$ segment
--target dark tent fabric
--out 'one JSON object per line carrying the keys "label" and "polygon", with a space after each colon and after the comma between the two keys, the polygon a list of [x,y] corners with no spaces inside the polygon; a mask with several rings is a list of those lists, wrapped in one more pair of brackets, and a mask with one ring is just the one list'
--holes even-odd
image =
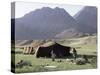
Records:
{"label": "dark tent fabric", "polygon": [[56,56],[56,58],[60,58],[64,57],[71,56],[71,55],[70,51],[71,47],[65,46],[63,46],[57,43],[52,44],[54,45],[46,46],[40,46],[37,51],[36,56],[37,58],[42,57],[51,57],[51,53],[53,50],[53,52]]}

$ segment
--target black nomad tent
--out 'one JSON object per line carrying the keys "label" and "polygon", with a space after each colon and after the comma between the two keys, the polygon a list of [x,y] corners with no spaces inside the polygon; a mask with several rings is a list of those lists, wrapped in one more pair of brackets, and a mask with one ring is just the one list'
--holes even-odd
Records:
{"label": "black nomad tent", "polygon": [[51,57],[52,53],[51,55],[52,52],[55,54],[56,58],[61,58],[69,56],[71,56],[70,49],[71,51],[71,47],[67,46],[64,46],[57,43],[53,43],[48,45],[45,44],[40,46],[37,51],[36,54],[36,56],[37,58],[42,57]]}

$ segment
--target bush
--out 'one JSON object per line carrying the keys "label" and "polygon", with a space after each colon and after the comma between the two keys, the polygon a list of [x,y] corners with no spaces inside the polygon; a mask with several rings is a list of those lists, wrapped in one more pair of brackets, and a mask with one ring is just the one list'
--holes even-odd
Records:
{"label": "bush", "polygon": [[97,57],[94,57],[92,58],[90,64],[91,62],[92,67],[96,68],[97,66]]}
{"label": "bush", "polygon": [[77,58],[79,59],[76,59],[76,64],[78,65],[82,65],[86,64],[86,63],[85,59],[81,58]]}
{"label": "bush", "polygon": [[21,60],[16,64],[16,68],[22,68],[24,66],[32,66],[30,62],[29,61]]}

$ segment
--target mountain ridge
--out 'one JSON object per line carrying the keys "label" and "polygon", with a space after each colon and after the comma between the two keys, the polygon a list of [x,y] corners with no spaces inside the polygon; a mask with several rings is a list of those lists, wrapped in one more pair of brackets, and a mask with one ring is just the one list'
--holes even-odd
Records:
{"label": "mountain ridge", "polygon": [[44,39],[51,38],[49,39],[54,38],[55,35],[61,32],[66,29],[73,27],[76,27],[74,26],[78,24],[76,22],[64,9],[56,7],[55,9],[51,9],[51,8],[44,7],[44,8],[31,12],[25,15],[24,16],[24,17],[18,19],[17,18],[15,23],[16,32],[15,30],[16,39],[42,39],[40,38]]}
{"label": "mountain ridge", "polygon": [[[85,35],[83,34],[89,33],[87,34],[93,33],[93,34],[97,32],[95,31],[97,27],[96,26],[94,27],[90,25],[87,25],[91,22],[89,21],[83,22],[86,20],[84,19],[85,17],[86,19],[88,15],[91,21],[91,16],[95,21],[95,18],[97,14],[94,15],[94,13],[98,12],[96,11],[98,10],[93,10],[95,9],[94,7],[92,8],[88,6],[86,7],[85,7],[81,10],[73,17],[70,15],[69,14],[65,9],[57,7],[56,8],[44,7],[40,9],[35,9],[37,10],[31,11],[31,12],[24,15],[23,17],[15,19],[15,39],[18,40],[25,40],[42,39],[56,39],[56,38],[60,39],[76,37],[80,37],[80,35]],[[14,23],[13,19],[12,18],[11,21],[13,27]],[[89,14],[91,13],[89,12],[92,11],[93,15]],[[85,15],[83,14],[87,15],[87,16],[83,16]],[[81,15],[81,19],[80,17]],[[85,23],[87,24],[84,24]]]}

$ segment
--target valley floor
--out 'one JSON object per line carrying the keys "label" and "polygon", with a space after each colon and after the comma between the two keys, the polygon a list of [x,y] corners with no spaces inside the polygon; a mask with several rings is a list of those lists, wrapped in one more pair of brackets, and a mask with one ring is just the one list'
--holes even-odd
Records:
{"label": "valley floor", "polygon": [[[31,64],[31,66],[25,66],[21,68],[15,68],[15,72],[17,73],[36,72],[41,72],[52,71],[56,71],[69,70],[73,70],[88,69],[93,69],[97,68],[97,60],[96,62],[97,58],[97,47],[96,40],[96,36],[90,36],[86,37],[80,38],[75,39],[63,40],[57,42],[59,43],[66,46],[70,46],[76,48],[77,52],[78,52],[78,56],[81,57],[83,55],[87,55],[89,59],[90,62],[93,58],[95,58],[93,62],[84,64],[85,65],[77,65],[74,63],[67,61],[65,60],[67,59],[56,59],[53,63],[51,58],[36,58],[35,55],[25,55],[21,52],[23,52],[23,49],[15,49],[15,53],[16,54],[12,53],[12,58],[15,54],[15,64],[19,61],[21,60],[25,60],[30,62]],[[47,66],[54,66],[55,68],[44,67]],[[62,60],[62,62],[57,62],[60,60]],[[12,61],[14,61],[13,59]],[[12,50],[13,52],[13,49]]]}

